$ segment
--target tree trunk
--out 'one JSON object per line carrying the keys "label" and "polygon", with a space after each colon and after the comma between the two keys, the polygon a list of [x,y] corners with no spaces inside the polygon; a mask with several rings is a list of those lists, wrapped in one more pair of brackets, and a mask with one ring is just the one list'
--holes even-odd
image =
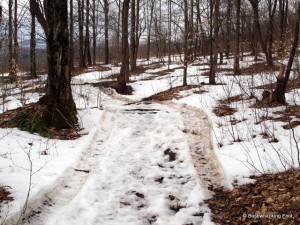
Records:
{"label": "tree trunk", "polygon": [[267,63],[269,66],[273,66],[272,48],[273,38],[273,25],[274,21],[273,21],[275,13],[277,2],[277,0],[275,0],[273,6],[273,10],[272,7],[272,0],[269,1],[269,24],[267,30],[267,39],[268,43],[264,40],[262,35],[261,30],[259,19],[259,1],[257,0],[249,0],[252,6],[253,10],[254,21],[257,33],[258,40],[265,55]]}
{"label": "tree trunk", "polygon": [[88,66],[91,66],[92,64],[91,58],[90,45],[90,38],[89,23],[90,11],[90,7],[89,0],[86,0],[86,18],[85,29],[86,33],[85,38],[84,57],[87,61]]}
{"label": "tree trunk", "polygon": [[216,75],[217,65],[218,47],[218,42],[219,22],[219,8],[220,2],[219,0],[215,0],[214,5],[212,2],[212,0],[211,0],[210,13],[211,11],[210,20],[210,46],[211,44],[210,53],[210,67],[209,84],[216,84]]}
{"label": "tree trunk", "polygon": [[93,11],[92,15],[93,31],[93,63],[94,67],[96,65],[97,51],[97,39],[96,41],[97,37],[96,26],[97,26],[96,21],[96,0],[93,0]]}
{"label": "tree trunk", "polygon": [[15,61],[16,66],[15,64],[16,70],[18,67],[18,58],[19,52],[18,35],[18,20],[17,15],[18,15],[17,11],[18,7],[18,0],[15,0],[14,7],[15,5],[14,10],[14,54],[13,52]]}
{"label": "tree trunk", "polygon": [[[2,13],[3,9],[2,10],[2,6],[0,3],[0,29],[2,29],[2,21],[3,21],[2,17]],[[1,36],[0,43],[0,51],[2,51],[2,38]]]}
{"label": "tree trunk", "polygon": [[31,11],[31,25],[30,42],[30,65],[31,77],[35,78],[37,77],[36,64],[36,25],[35,16],[32,10]]}
{"label": "tree trunk", "polygon": [[236,19],[237,20],[236,27],[235,45],[234,63],[234,74],[240,74],[240,56],[239,58],[240,52],[240,16],[241,2],[240,0],[236,0]]}
{"label": "tree trunk", "polygon": [[171,59],[171,41],[172,29],[171,24],[172,26],[172,4],[171,0],[168,0],[168,69],[170,69]]}
{"label": "tree trunk", "polygon": [[86,62],[84,56],[84,44],[83,27],[83,22],[84,6],[84,0],[78,0],[78,17],[79,35],[79,68],[86,68]]}
{"label": "tree trunk", "polygon": [[130,0],[125,0],[123,1],[122,20],[122,42],[121,61],[121,66],[120,73],[118,77],[119,92],[122,93],[126,91],[126,84],[129,80],[129,58],[128,39],[128,22],[129,6]]}
{"label": "tree trunk", "polygon": [[224,44],[226,58],[229,59],[230,49],[231,32],[231,22],[232,24],[231,18],[232,20],[231,16],[232,4],[232,0],[228,0],[227,2],[226,17],[226,39],[225,37],[226,42]]}
{"label": "tree trunk", "polygon": [[13,41],[13,16],[12,14],[13,0],[9,0],[8,5],[8,49],[9,57],[8,55],[9,61],[9,74],[10,82],[12,83],[16,81],[17,72],[16,67],[16,62],[14,58]]}
{"label": "tree trunk", "polygon": [[136,16],[135,23],[136,21],[135,30],[135,42],[134,55],[134,59],[133,57],[135,64],[134,62],[136,68],[136,63],[138,55],[139,41],[140,36],[139,31],[140,33],[140,27],[139,25],[140,19],[139,15],[140,11],[140,0],[135,0],[137,1],[136,10]]}
{"label": "tree trunk", "polygon": [[70,69],[73,70],[74,68],[74,37],[73,39],[74,33],[74,23],[73,6],[73,0],[70,0]]}
{"label": "tree trunk", "polygon": [[288,6],[288,0],[279,0],[279,22],[279,33],[280,31],[279,38],[279,50],[278,48],[279,55],[282,55],[284,51],[284,45],[286,37],[287,25]]}
{"label": "tree trunk", "polygon": [[135,56],[136,39],[135,31],[136,33],[136,12],[135,1],[137,0],[131,0],[131,25],[130,42],[130,70],[133,71],[136,69],[136,62],[134,58]]}
{"label": "tree trunk", "polygon": [[54,0],[50,1],[44,0],[45,12],[45,17],[41,11],[39,3],[35,0],[30,0],[33,5],[32,9],[38,20],[42,26],[46,34],[47,50],[48,74],[48,80],[46,94],[40,99],[40,103],[46,105],[45,120],[47,125],[59,129],[72,128],[77,121],[76,112],[76,106],[73,100],[71,89],[70,80],[69,57],[69,42],[68,19],[68,0]]}
{"label": "tree trunk", "polygon": [[187,75],[188,57],[189,53],[188,49],[189,45],[188,46],[189,40],[188,42],[189,34],[189,26],[188,9],[188,0],[184,0],[184,63],[183,80],[183,86],[186,86],[187,84]]}
{"label": "tree trunk", "polygon": [[105,52],[104,50],[105,54],[105,64],[109,64],[110,60],[108,59],[110,58],[109,53],[109,34],[108,30],[109,22],[109,4],[108,0],[104,0],[104,6],[105,22]]}
{"label": "tree trunk", "polygon": [[147,41],[147,59],[149,62],[150,56],[150,52],[151,36],[151,32],[153,17],[154,6],[155,0],[153,0],[151,1],[150,12],[150,19],[148,25]]}
{"label": "tree trunk", "polygon": [[288,63],[285,72],[284,76],[283,77],[283,73],[278,75],[277,80],[276,87],[272,94],[272,101],[274,102],[281,103],[285,103],[285,94],[287,87],[293,63],[298,45],[299,39],[299,34],[300,14],[300,3],[298,3],[297,10],[297,19],[295,27],[294,39]]}

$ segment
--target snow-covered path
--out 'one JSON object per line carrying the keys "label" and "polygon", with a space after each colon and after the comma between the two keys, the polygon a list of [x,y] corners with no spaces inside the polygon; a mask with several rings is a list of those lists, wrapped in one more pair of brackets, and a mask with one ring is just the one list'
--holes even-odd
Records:
{"label": "snow-covered path", "polygon": [[[64,225],[92,225],[96,224],[107,225],[117,225],[124,224],[128,225],[151,224],[177,225],[188,224],[210,224],[205,222],[209,220],[209,211],[202,200],[207,197],[207,179],[217,186],[221,182],[218,167],[213,165],[210,172],[209,162],[200,163],[196,168],[192,164],[200,161],[190,158],[196,154],[191,146],[196,146],[201,153],[207,144],[212,144],[207,140],[203,140],[203,147],[200,140],[195,144],[190,135],[187,120],[191,115],[182,116],[180,110],[170,106],[153,103],[136,103],[123,106],[106,107],[97,131],[93,140],[84,152],[80,162],[62,178],[62,182],[55,190],[48,194],[42,205],[31,209],[32,213],[23,220],[23,224]],[[200,124],[193,123],[193,129]],[[216,181],[212,176],[217,176]],[[213,164],[216,159],[212,159]]]}

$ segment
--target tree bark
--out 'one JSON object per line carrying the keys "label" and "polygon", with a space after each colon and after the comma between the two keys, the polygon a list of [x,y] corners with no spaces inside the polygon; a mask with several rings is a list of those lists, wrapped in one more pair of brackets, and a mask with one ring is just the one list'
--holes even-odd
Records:
{"label": "tree bark", "polygon": [[136,62],[134,58],[135,57],[136,37],[135,33],[136,31],[136,0],[131,0],[131,25],[130,42],[130,70],[133,71],[136,69]]}
{"label": "tree bark", "polygon": [[13,15],[12,11],[13,5],[13,0],[9,0],[8,5],[8,41],[9,67],[9,74],[10,82],[12,83],[16,81],[17,71],[16,65],[16,61],[14,57],[13,40]]}
{"label": "tree bark", "polygon": [[105,56],[105,64],[109,64],[110,60],[109,51],[109,33],[108,29],[109,23],[109,4],[108,0],[104,0],[104,6],[105,22],[105,52],[104,50]]}
{"label": "tree bark", "polygon": [[[37,77],[36,64],[36,26],[35,15],[32,9],[31,11],[31,25],[30,42],[30,65],[31,77],[35,78]],[[32,6],[29,7],[32,8]]]}
{"label": "tree bark", "polygon": [[54,0],[50,1],[44,0],[44,11],[45,15],[41,12],[41,8],[37,0],[30,0],[33,5],[32,9],[37,17],[37,19],[44,29],[46,35],[47,49],[48,75],[48,80],[46,93],[40,100],[40,104],[46,105],[46,111],[44,117],[46,125],[59,129],[72,128],[77,121],[76,112],[76,106],[73,100],[71,89],[70,80],[69,57],[69,41],[68,18],[68,0]]}
{"label": "tree bark", "polygon": [[241,2],[240,0],[236,0],[236,19],[237,20],[236,27],[235,45],[234,63],[234,74],[240,74],[240,56],[239,58],[240,52],[240,16]]}
{"label": "tree bark", "polygon": [[[2,29],[2,21],[3,21],[2,17],[2,13],[3,9],[2,10],[2,5],[0,5],[0,29]],[[2,37],[0,40],[0,51],[2,51]]]}
{"label": "tree bark", "polygon": [[124,93],[126,90],[126,83],[129,82],[129,58],[128,39],[128,22],[129,6],[130,0],[125,0],[123,1],[122,20],[122,42],[121,61],[121,66],[120,73],[117,80],[118,80],[119,90],[120,93]]}
{"label": "tree bark", "polygon": [[150,56],[150,52],[151,36],[151,32],[153,17],[154,6],[155,0],[150,1],[151,4],[150,9],[150,19],[148,23],[147,41],[147,59],[149,62]]}
{"label": "tree bark", "polygon": [[279,35],[279,50],[278,48],[279,55],[282,55],[284,51],[284,45],[286,37],[287,26],[287,22],[288,6],[288,0],[279,0],[279,30],[280,34]]}
{"label": "tree bark", "polygon": [[73,70],[74,70],[74,21],[73,4],[73,0],[70,0],[70,69]]}
{"label": "tree bark", "polygon": [[85,30],[86,34],[85,35],[85,42],[84,53],[84,57],[87,61],[88,66],[91,66],[92,64],[90,48],[90,36],[89,25],[90,9],[90,5],[89,0],[86,0],[86,15]]}
{"label": "tree bark", "polygon": [[187,73],[188,59],[189,53],[188,49],[189,45],[188,46],[189,42],[188,40],[189,36],[189,25],[188,8],[188,0],[184,0],[184,63],[183,80],[183,84],[181,85],[186,86],[187,84]]}
{"label": "tree bark", "polygon": [[[258,40],[265,55],[267,63],[269,66],[273,66],[272,48],[273,40],[273,29],[274,17],[276,10],[277,0],[267,0],[269,1],[268,5],[269,16],[269,24],[267,30],[267,39],[266,41],[264,40],[262,35],[261,28],[259,20],[259,1],[257,0],[249,0],[252,6],[253,10],[254,21],[257,33]],[[273,9],[272,6],[272,2],[274,2],[273,5]]]}
{"label": "tree bark", "polygon": [[219,8],[220,2],[219,0],[215,0],[214,4],[212,0],[211,0],[210,13],[211,11],[210,20],[210,46],[211,44],[210,51],[210,67],[209,84],[216,84],[216,75],[217,65],[218,47],[218,43],[219,23]]}
{"label": "tree bark", "polygon": [[297,49],[299,41],[299,34],[300,14],[300,3],[298,3],[297,10],[297,19],[295,27],[294,39],[288,63],[285,72],[284,76],[283,77],[283,73],[278,75],[277,80],[276,87],[272,94],[272,101],[274,102],[281,103],[285,103],[285,94],[287,87],[293,63]]}
{"label": "tree bark", "polygon": [[16,66],[15,64],[16,70],[18,67],[18,58],[19,52],[18,35],[18,17],[17,19],[18,13],[17,11],[18,7],[18,0],[15,0],[14,5],[15,6],[14,11],[14,46],[13,50],[14,48],[14,54],[13,52],[15,61]]}
{"label": "tree bark", "polygon": [[83,34],[84,10],[84,0],[78,0],[78,17],[79,35],[79,68],[86,68],[86,62],[84,56],[84,38]]}
{"label": "tree bark", "polygon": [[96,22],[96,0],[93,0],[93,11],[92,15],[93,31],[93,63],[94,67],[96,65],[97,53],[97,34],[96,29],[97,31],[96,25],[97,27]]}

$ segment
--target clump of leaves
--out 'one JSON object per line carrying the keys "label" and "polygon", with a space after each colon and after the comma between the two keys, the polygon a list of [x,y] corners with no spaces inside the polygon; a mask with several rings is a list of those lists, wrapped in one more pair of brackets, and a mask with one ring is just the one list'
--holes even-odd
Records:
{"label": "clump of leaves", "polygon": [[20,111],[22,112],[18,112],[14,118],[9,122],[10,125],[14,127],[18,127],[20,129],[24,131],[27,131],[31,133],[37,133],[43,136],[47,136],[48,131],[47,128],[46,124],[42,116],[35,114],[32,115],[26,112],[24,112]]}

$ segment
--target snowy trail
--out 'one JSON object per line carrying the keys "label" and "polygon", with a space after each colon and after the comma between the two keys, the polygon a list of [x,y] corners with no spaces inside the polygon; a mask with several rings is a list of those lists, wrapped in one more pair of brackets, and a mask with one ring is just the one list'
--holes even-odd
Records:
{"label": "snowy trail", "polygon": [[202,116],[202,120],[188,122],[193,117],[199,116],[196,111],[167,104],[145,103],[136,103],[119,107],[114,108],[106,108],[101,121],[92,141],[85,151],[79,164],[66,174],[61,184],[53,191],[47,195],[41,206],[30,208],[31,213],[23,220],[23,224],[64,225],[88,224],[115,225],[125,224],[131,225],[154,224],[158,225],[209,224],[209,210],[202,200],[207,197],[208,189],[212,186],[220,186],[223,181],[215,155],[209,153],[211,149],[211,139],[204,140],[210,132],[197,130],[197,126],[204,126],[198,123],[208,120]]}

